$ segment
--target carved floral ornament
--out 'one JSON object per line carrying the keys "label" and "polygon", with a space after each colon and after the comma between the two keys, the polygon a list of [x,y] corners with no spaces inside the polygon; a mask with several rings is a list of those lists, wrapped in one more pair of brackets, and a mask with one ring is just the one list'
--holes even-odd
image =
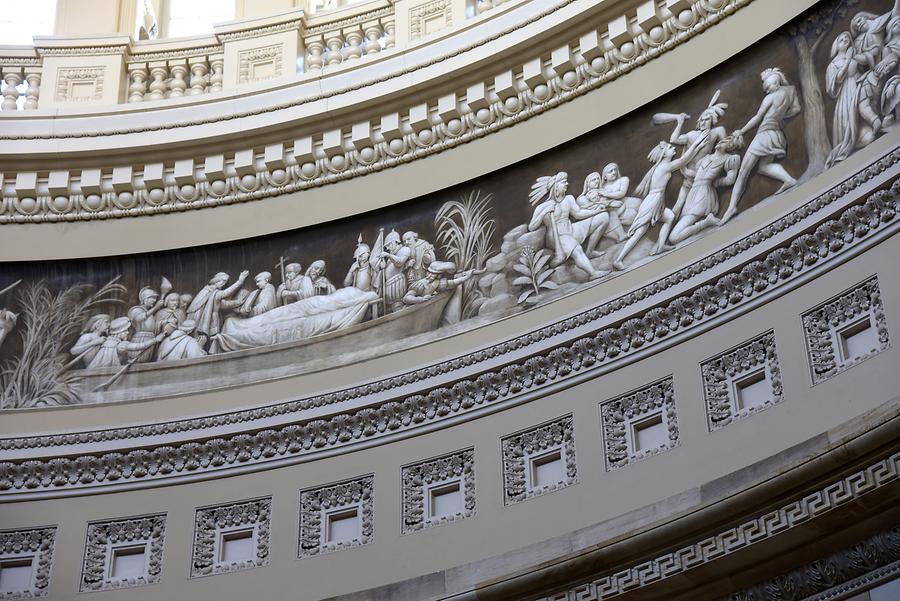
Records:
{"label": "carved floral ornament", "polygon": [[430,368],[341,393],[236,413],[194,420],[89,433],[1,440],[4,449],[22,449],[138,438],[239,423],[244,420],[285,415],[311,407],[384,392],[522,349],[587,325],[609,313],[650,298],[660,299],[656,307],[630,318],[477,375],[467,376],[375,405],[326,417],[263,429],[140,449],[3,461],[0,465],[0,489],[7,498],[66,490],[76,495],[81,488],[114,486],[118,483],[152,482],[221,471],[275,459],[308,457],[319,451],[383,439],[452,417],[503,407],[515,399],[550,389],[566,380],[578,381],[636,356],[639,351],[706,328],[744,308],[792,288],[799,277],[828,268],[829,259],[853,256],[896,231],[900,182],[865,196],[847,206],[806,233],[799,233],[728,272],[715,275],[691,291],[664,299],[662,292],[751,249],[795,225],[803,231],[806,220],[893,167],[900,157],[896,150],[857,175],[777,221],[717,253],[626,296],[520,338],[442,364],[438,370]]}
{"label": "carved floral ornament", "polygon": [[[593,29],[553,52],[549,65],[537,56],[518,69],[494,74],[469,87],[463,98],[451,93],[382,117],[380,121],[349,124],[284,144],[274,144],[266,151],[282,158],[273,162],[246,149],[227,154],[227,158],[199,157],[190,161],[205,165],[203,170],[188,169],[183,175],[174,164],[147,165],[142,174],[129,167],[105,167],[99,191],[85,191],[79,178],[66,174],[67,193],[50,194],[42,184],[35,193],[20,190],[0,200],[0,223],[29,223],[103,219],[175,212],[255,200],[352,178],[422,158],[518,123],[615,79],[693,37],[753,0],[698,0],[663,21],[657,16],[634,35],[628,31],[628,22],[623,16],[613,43],[607,28]],[[534,22],[570,3],[566,1],[527,21]],[[113,170],[128,170],[128,177],[114,183]],[[166,125],[175,127],[203,124],[203,120]],[[5,173],[7,182],[31,175]],[[284,106],[276,105],[257,112],[269,112],[297,104],[293,102]],[[237,164],[247,152],[253,156],[245,166]],[[354,90],[377,82],[372,81],[354,85]],[[353,150],[344,148],[344,139],[352,141]],[[106,133],[136,133],[130,129]],[[480,39],[473,47],[492,41]],[[302,103],[312,102],[315,98],[303,98]],[[148,169],[154,174],[148,185]],[[515,31],[520,25],[502,34]]]}

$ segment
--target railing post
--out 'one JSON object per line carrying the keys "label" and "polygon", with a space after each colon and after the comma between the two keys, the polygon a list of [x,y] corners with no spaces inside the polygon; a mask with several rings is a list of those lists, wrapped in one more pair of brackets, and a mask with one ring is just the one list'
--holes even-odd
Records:
{"label": "railing post", "polygon": [[19,67],[4,67],[2,73],[3,80],[6,85],[3,91],[3,100],[0,104],[0,110],[9,111],[14,111],[18,109],[17,103],[19,96],[19,92],[16,87],[22,83],[22,69]]}

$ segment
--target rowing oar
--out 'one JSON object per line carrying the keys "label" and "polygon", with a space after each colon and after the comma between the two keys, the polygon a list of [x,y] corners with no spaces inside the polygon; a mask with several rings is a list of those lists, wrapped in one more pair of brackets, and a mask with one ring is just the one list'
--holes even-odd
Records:
{"label": "rowing oar", "polygon": [[79,361],[84,357],[91,351],[95,349],[95,346],[92,346],[84,351],[78,355],[73,359],[63,366],[60,369],[58,373],[62,373],[75,365]]}
{"label": "rowing oar", "polygon": [[106,389],[118,380],[133,364],[137,362],[140,357],[140,354],[129,361],[117,372],[110,378],[93,389],[92,392],[98,392]]}
{"label": "rowing oar", "polygon": [[20,279],[11,284],[2,290],[0,290],[0,295],[2,295],[14,288],[21,283],[22,280]]}

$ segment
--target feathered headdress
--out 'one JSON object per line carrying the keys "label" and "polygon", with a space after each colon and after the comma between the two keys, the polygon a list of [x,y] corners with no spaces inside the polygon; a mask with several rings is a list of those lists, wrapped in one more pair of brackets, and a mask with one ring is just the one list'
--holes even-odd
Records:
{"label": "feathered headdress", "polygon": [[720,95],[720,90],[717,89],[711,99],[707,108],[703,110],[700,116],[709,116],[713,125],[716,125],[720,117],[721,118],[728,106],[728,103],[721,103],[717,102]]}
{"label": "feathered headdress", "polygon": [[540,176],[532,186],[529,196],[529,201],[531,205],[535,205],[549,195],[551,195],[555,185],[568,177],[566,172],[560,172],[552,176]]}

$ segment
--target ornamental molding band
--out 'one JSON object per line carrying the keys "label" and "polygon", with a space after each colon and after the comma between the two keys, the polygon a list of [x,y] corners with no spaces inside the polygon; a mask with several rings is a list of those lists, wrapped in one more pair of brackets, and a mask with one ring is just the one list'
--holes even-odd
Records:
{"label": "ornamental molding band", "polygon": [[[615,79],[697,35],[747,4],[752,0],[700,0],[686,6],[678,15],[656,16],[631,28],[624,15],[607,26],[591,29],[558,49],[545,48],[515,69],[499,72],[469,86],[464,96],[453,92],[427,98],[417,95],[419,103],[369,121],[342,124],[339,128],[317,132],[288,142],[269,144],[261,154],[248,147],[224,154],[144,165],[142,171],[127,165],[103,166],[97,185],[90,184],[94,169],[81,170],[81,177],[64,170],[60,186],[38,177],[38,172],[3,173],[5,182],[35,179],[34,191],[20,190],[18,186],[1,185],[0,224],[53,222],[117,218],[176,212],[256,200],[344,180],[403,164],[463,144],[541,113]],[[266,107],[252,112],[230,115],[229,119],[275,111],[356,90],[435,64],[448,57],[441,57],[371,81],[354,84],[353,88]],[[567,0],[498,34],[455,51],[453,57],[515,32],[573,2]],[[155,125],[158,130],[213,123],[220,117]],[[0,139],[40,139],[47,135],[39,134],[2,134]],[[102,135],[139,133],[140,127],[105,131]],[[186,162],[203,164],[205,169],[180,169]],[[74,132],[51,134],[56,138],[89,135]],[[549,63],[541,56],[553,52]]]}
{"label": "ornamental molding band", "polygon": [[9,530],[0,530],[0,569],[23,569],[29,571],[25,586],[18,590],[0,591],[0,601],[14,601],[46,597],[48,593],[57,527],[51,527]]}
{"label": "ornamental molding band", "polygon": [[[271,512],[271,497],[201,508],[196,510],[190,577],[194,578],[249,569],[268,565],[270,560]],[[247,541],[248,553],[228,553],[227,544],[238,541]]]}
{"label": "ornamental molding band", "polygon": [[[573,416],[570,414],[552,421],[505,437],[501,440],[504,495],[504,504],[509,505],[564,488],[578,483],[577,464],[575,446]],[[537,476],[541,465],[547,465],[554,461],[558,466],[547,481]]]}
{"label": "ornamental molding band", "polygon": [[[776,508],[768,512],[669,552],[638,563],[617,567],[614,572],[604,573],[588,582],[550,596],[542,597],[538,601],[597,601],[614,598],[636,589],[689,573],[695,569],[788,532],[797,526],[807,523],[896,482],[900,465],[900,452],[890,456],[805,495],[801,498]],[[782,598],[766,596],[766,601]],[[791,595],[788,599],[795,600],[802,597]],[[895,555],[898,549],[894,548],[889,551]]]}
{"label": "ornamental molding band", "polygon": [[374,475],[369,475],[317,488],[306,489],[300,492],[300,535],[298,557],[304,558],[348,549],[365,545],[372,542],[374,534]]}
{"label": "ornamental molding band", "polygon": [[162,572],[166,517],[165,513],[147,516],[95,522],[88,524],[80,588],[81,592],[98,591],[145,586],[159,582]]}
{"label": "ornamental molding band", "polygon": [[783,401],[782,377],[776,350],[774,330],[770,330],[702,363],[701,369],[709,432],[723,427],[738,419],[742,419]]}
{"label": "ornamental molding band", "polygon": [[[0,408],[11,409],[161,398],[237,387],[353,363],[445,338],[607,283],[619,275],[742,219],[745,210],[779,204],[778,194],[822,173],[825,164],[843,158],[807,138],[820,129],[804,115],[827,107],[804,107],[792,69],[768,65],[793,65],[799,55],[782,31],[688,86],[591,133],[482,178],[402,204],[307,228],[232,242],[131,256],[5,263],[2,278]],[[105,176],[101,168],[82,170],[87,202],[102,205]],[[20,172],[13,183],[18,204],[35,204],[39,181]],[[161,201],[167,192],[163,164],[145,165],[144,180],[153,183],[149,195]],[[240,186],[254,185],[257,156],[249,151],[235,156]],[[176,162],[176,176],[189,183],[199,167],[190,159]],[[127,194],[133,175],[131,167],[113,171],[111,178]],[[269,147],[263,151],[267,164],[285,166],[283,148]],[[62,191],[68,185],[69,171],[49,171],[48,182]],[[224,155],[206,158],[204,170],[224,174]],[[758,125],[764,117],[782,124],[778,132]],[[679,109],[700,110],[694,125]],[[830,39],[835,24],[816,39]],[[637,149],[643,139],[650,153]],[[737,133],[726,131],[743,122]]]}
{"label": "ornamental molding band", "polygon": [[[868,169],[778,221],[659,282],[518,339],[442,363],[440,367],[425,369],[340,393],[210,417],[102,431],[16,438],[0,440],[5,452],[0,467],[0,500],[10,500],[74,494],[126,485],[151,486],[163,482],[265,468],[268,461],[306,460],[325,450],[389,440],[463,416],[476,417],[594,377],[709,328],[783,294],[835,264],[843,262],[896,233],[900,181],[852,202],[847,195],[868,182],[883,186],[900,154],[895,151]],[[523,357],[413,393],[407,393],[360,409],[304,420],[295,415],[307,408],[377,395],[500,356]],[[614,325],[599,327],[595,322],[602,317],[652,297],[654,309],[643,309]],[[192,431],[236,425],[249,430],[193,439]],[[732,268],[701,283],[691,279],[727,260]],[[532,346],[572,331],[570,341],[536,351]],[[816,221],[817,212],[837,202],[842,209],[830,219]],[[777,235],[778,244],[765,251],[754,247]],[[59,448],[44,457],[36,457],[33,448]],[[133,441],[146,436],[156,440],[136,449]],[[665,301],[657,295],[672,286],[677,292]],[[264,420],[270,425],[251,430],[253,420]],[[280,415],[293,421],[276,425],[271,420]]]}
{"label": "ornamental molding band", "polygon": [[720,601],[793,601],[800,599],[807,601],[823,601],[835,599],[846,599],[855,593],[872,587],[900,575],[900,527],[895,527],[862,540],[851,546],[763,582],[720,599]]}
{"label": "ornamental molding band", "polygon": [[605,453],[606,471],[611,471],[653,455],[672,449],[680,443],[674,392],[674,381],[672,375],[600,404],[600,410]]}
{"label": "ornamental molding band", "polygon": [[877,276],[873,276],[865,281],[803,314],[802,320],[813,385],[818,384],[844,371],[866,359],[891,348]]}
{"label": "ornamental molding band", "polygon": [[[476,511],[475,466],[474,447],[403,467],[401,471],[402,493],[402,518],[401,527],[402,535],[474,516]],[[440,512],[434,497],[441,493],[459,500],[459,503],[449,506],[450,511]]]}

